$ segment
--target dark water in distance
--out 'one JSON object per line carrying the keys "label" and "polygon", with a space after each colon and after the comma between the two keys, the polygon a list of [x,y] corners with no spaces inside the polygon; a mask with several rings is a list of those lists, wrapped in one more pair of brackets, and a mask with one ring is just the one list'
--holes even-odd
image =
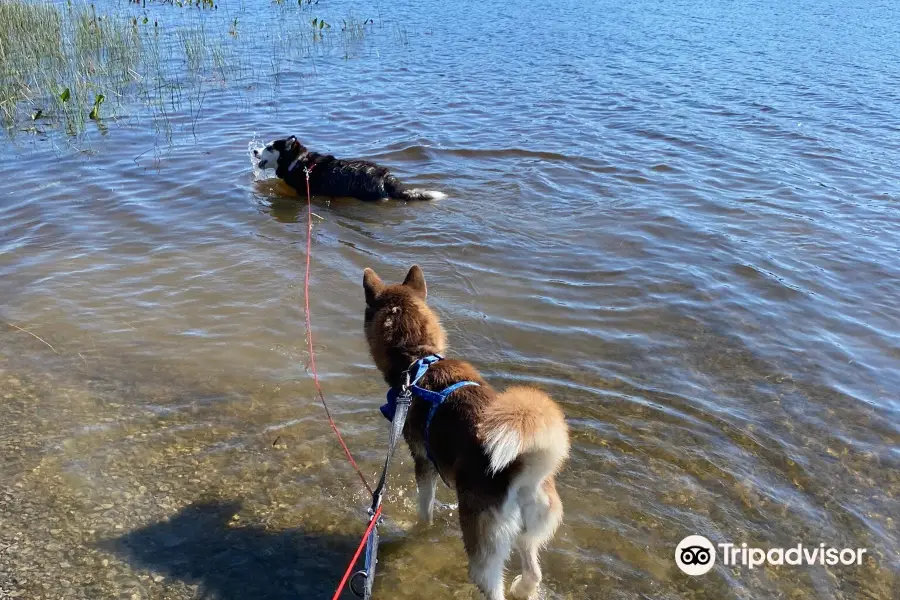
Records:
{"label": "dark water in distance", "polygon": [[[363,529],[367,500],[332,437],[307,377],[302,302],[306,206],[275,182],[253,173],[246,151],[250,139],[295,134],[313,149],[383,162],[412,183],[449,193],[443,202],[408,204],[315,199],[312,308],[318,367],[340,425],[368,474],[378,472],[385,447],[387,426],[376,410],[385,392],[363,343],[361,272],[367,266],[396,281],[414,261],[423,266],[454,355],[469,359],[498,385],[537,384],[564,405],[572,428],[573,452],[559,483],[567,519],[545,556],[544,599],[900,598],[900,322],[900,182],[900,18],[892,2],[623,2],[564,0],[554,3],[400,2],[352,5],[324,0],[295,18],[375,18],[364,38],[281,60],[280,12],[267,3],[240,5],[222,0],[217,23],[240,17],[253,70],[242,80],[207,87],[199,114],[175,110],[169,146],[136,104],[103,134],[91,131],[81,152],[54,137],[21,135],[0,144],[0,317],[51,343],[52,347],[3,323],[0,344],[0,590],[27,598],[328,598]],[[426,532],[413,531],[415,486],[406,454],[396,468],[377,590],[380,598],[472,598],[450,492],[441,489],[437,524]],[[859,567],[724,567],[698,579],[683,576],[673,564],[674,547],[687,534],[766,548],[805,545],[868,548],[867,560]],[[165,19],[176,7],[150,6]]]}

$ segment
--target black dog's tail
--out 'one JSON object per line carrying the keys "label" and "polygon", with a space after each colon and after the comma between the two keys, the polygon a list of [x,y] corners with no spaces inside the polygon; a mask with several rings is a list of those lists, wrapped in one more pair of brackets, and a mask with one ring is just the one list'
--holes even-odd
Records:
{"label": "black dog's tail", "polygon": [[410,201],[427,200],[438,200],[446,197],[445,193],[433,190],[427,190],[416,188],[409,188],[393,176],[389,176],[385,181],[385,190],[390,198]]}

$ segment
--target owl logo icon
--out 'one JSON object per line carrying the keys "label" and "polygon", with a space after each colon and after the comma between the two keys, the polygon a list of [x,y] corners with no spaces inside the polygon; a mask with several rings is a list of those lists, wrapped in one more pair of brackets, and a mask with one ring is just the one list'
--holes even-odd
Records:
{"label": "owl logo icon", "polygon": [[675,561],[680,570],[689,576],[698,576],[706,574],[714,567],[716,559],[715,547],[712,542],[703,536],[692,535],[683,539],[678,545],[675,552]]}

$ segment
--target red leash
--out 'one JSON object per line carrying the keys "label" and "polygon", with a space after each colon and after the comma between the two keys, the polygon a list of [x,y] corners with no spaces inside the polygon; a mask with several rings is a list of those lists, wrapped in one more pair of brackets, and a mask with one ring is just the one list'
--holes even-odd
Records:
{"label": "red leash", "polygon": [[318,396],[324,408],[331,427],[335,433],[349,461],[356,471],[363,484],[370,494],[374,493],[362,471],[357,464],[337,427],[327,404],[318,378],[313,347],[309,300],[310,264],[312,228],[312,219],[310,185],[309,177],[312,169],[304,167],[306,178],[308,217],[308,223],[306,257],[306,266],[304,290],[305,310],[305,319],[307,334],[308,350],[310,358],[310,366]]}
{"label": "red leash", "polygon": [[[329,422],[350,463],[356,471],[363,484],[370,494],[374,493],[362,471],[355,461],[332,416],[324,396],[317,373],[313,344],[309,303],[310,262],[311,256],[312,221],[310,178],[311,168],[304,167],[306,180],[308,223],[307,232],[306,267],[304,285],[305,319],[307,334],[307,343],[310,360],[310,366],[318,396],[325,410]],[[380,520],[382,508],[379,504],[370,520],[369,524],[361,541],[332,599],[338,600],[353,571],[355,566],[373,531]]]}

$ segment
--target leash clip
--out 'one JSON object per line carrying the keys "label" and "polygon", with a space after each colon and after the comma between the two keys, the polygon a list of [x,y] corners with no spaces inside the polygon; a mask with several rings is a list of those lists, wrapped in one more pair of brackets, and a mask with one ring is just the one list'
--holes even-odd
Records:
{"label": "leash clip", "polygon": [[411,399],[412,393],[411,389],[412,385],[411,380],[411,376],[409,370],[404,372],[404,382],[401,386],[400,392],[398,395],[398,399]]}

